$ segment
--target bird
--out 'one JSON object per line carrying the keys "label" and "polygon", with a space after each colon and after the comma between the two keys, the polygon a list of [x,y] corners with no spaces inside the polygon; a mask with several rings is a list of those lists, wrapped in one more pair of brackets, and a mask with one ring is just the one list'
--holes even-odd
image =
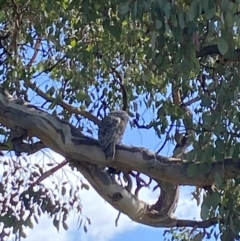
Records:
{"label": "bird", "polygon": [[127,125],[129,120],[129,116],[126,111],[120,110],[114,110],[116,111],[111,111],[108,115],[103,118],[100,123],[98,133],[98,140],[107,160],[111,159],[112,160],[113,160],[115,156],[116,145],[117,145],[121,142]]}

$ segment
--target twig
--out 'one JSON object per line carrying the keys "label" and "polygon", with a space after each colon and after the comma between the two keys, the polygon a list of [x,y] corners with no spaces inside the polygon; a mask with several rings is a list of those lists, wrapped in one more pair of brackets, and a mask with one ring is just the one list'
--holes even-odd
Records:
{"label": "twig", "polygon": [[34,48],[34,53],[32,57],[27,65],[27,67],[33,66],[32,65],[36,58],[39,51],[39,49],[38,49],[40,45],[42,39],[40,37],[38,40],[37,38]]}
{"label": "twig", "polygon": [[137,127],[137,128],[142,129],[149,129],[153,127],[153,123],[152,122],[146,125],[140,125],[136,119],[134,119],[133,122]]}
{"label": "twig", "polygon": [[33,77],[33,78],[37,78],[38,77],[42,74],[47,72],[51,72],[58,64],[64,60],[65,56],[63,56],[60,60],[50,67],[41,71],[41,72],[34,76]]}
{"label": "twig", "polygon": [[184,106],[189,106],[198,101],[201,99],[199,96],[196,97],[188,101],[183,103]]}
{"label": "twig", "polygon": [[120,87],[122,92],[123,104],[122,110],[126,111],[127,109],[128,111],[128,98],[126,89],[121,75],[115,68],[111,67],[110,69],[111,69],[113,73],[115,73],[117,77],[120,80],[116,82],[120,85]]}
{"label": "twig", "polygon": [[54,167],[49,170],[45,172],[34,182],[29,186],[32,187],[39,184],[42,181],[57,171],[68,163],[68,162],[69,161],[65,160],[63,162],[59,164],[55,167]]}
{"label": "twig", "polygon": [[[77,114],[81,115],[95,123],[95,124],[99,126],[100,125],[100,121],[98,118],[87,111],[83,110],[78,109],[80,108],[74,107],[68,104],[62,100],[59,100],[59,105],[71,113]],[[44,99],[50,102],[54,102],[56,100],[52,97],[51,97],[44,92],[39,88],[37,86],[35,83],[31,83],[28,79],[27,81],[26,79],[25,84],[34,91],[40,96]]]}
{"label": "twig", "polygon": [[115,225],[117,228],[118,224],[118,223],[121,213],[119,210],[117,217],[115,221]]}
{"label": "twig", "polygon": [[162,145],[158,150],[156,153],[160,153],[162,151],[168,140],[169,133],[170,133],[174,125],[174,122],[172,122],[169,128],[169,129],[166,134],[166,137],[163,144]]}

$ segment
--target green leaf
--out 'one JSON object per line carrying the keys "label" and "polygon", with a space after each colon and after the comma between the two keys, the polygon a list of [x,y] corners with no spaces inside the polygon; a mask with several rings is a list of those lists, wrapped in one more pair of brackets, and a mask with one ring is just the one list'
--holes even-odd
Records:
{"label": "green leaf", "polygon": [[68,226],[66,222],[62,222],[62,227],[63,225],[64,230],[68,230]]}
{"label": "green leaf", "polygon": [[200,232],[194,236],[193,239],[190,240],[194,241],[202,241],[204,237],[204,234],[201,232]]}
{"label": "green leaf", "polygon": [[165,1],[163,0],[158,0],[157,2],[160,8],[162,9],[165,5]]}
{"label": "green leaf", "polygon": [[134,17],[138,16],[137,15],[138,9],[138,1],[135,1],[134,4],[134,9],[133,14],[134,12]]}
{"label": "green leaf", "polygon": [[109,31],[114,38],[118,41],[120,41],[121,36],[121,32],[122,28],[119,28],[121,27],[114,25],[116,26],[109,26]]}
{"label": "green leaf", "polygon": [[27,226],[31,229],[33,229],[33,222],[32,222],[30,217],[25,221],[27,222]]}
{"label": "green leaf", "polygon": [[122,23],[122,27],[124,27],[128,25],[128,23],[125,19]]}
{"label": "green leaf", "polygon": [[217,45],[219,50],[222,55],[225,55],[227,53],[228,49],[228,44],[223,37],[220,37],[218,40],[218,41]]}
{"label": "green leaf", "polygon": [[142,80],[145,82],[148,82],[150,80],[151,76],[151,72],[147,69],[146,69],[143,74],[142,76]]}
{"label": "green leaf", "polygon": [[229,10],[230,4],[229,0],[222,0],[221,2],[221,6],[223,10],[224,8],[224,12],[228,12]]}
{"label": "green leaf", "polygon": [[156,65],[160,66],[162,62],[162,55],[160,54],[159,53],[156,57],[155,62],[156,60]]}
{"label": "green leaf", "polygon": [[[224,150],[224,144],[223,139],[222,141],[219,137],[215,142],[216,148],[219,153],[222,153]],[[219,127],[219,125],[215,125],[215,129],[214,127],[215,130],[217,126],[218,130],[216,130],[216,134],[220,135],[219,134],[223,131],[223,128]]]}
{"label": "green leaf", "polygon": [[213,18],[216,12],[216,7],[214,3],[214,6],[207,11],[206,10],[206,14],[207,20],[209,20]]}
{"label": "green leaf", "polygon": [[171,16],[171,5],[168,1],[167,3],[165,3],[164,9],[165,15],[167,18],[168,20]]}
{"label": "green leaf", "polygon": [[199,166],[198,171],[202,173],[208,173],[209,172],[211,167],[207,164],[209,163],[201,163]]}
{"label": "green leaf", "polygon": [[188,16],[189,20],[189,21],[193,21],[193,19],[197,16],[198,12],[198,4],[197,0],[196,0],[192,2],[190,7]]}
{"label": "green leaf", "polygon": [[220,37],[218,40],[218,41],[217,45],[219,50],[222,55],[225,55],[227,53],[228,49],[228,44],[223,37]]}
{"label": "green leaf", "polygon": [[238,29],[240,26],[240,18],[237,14],[236,16],[233,17],[235,17],[234,20],[236,22]]}
{"label": "green leaf", "polygon": [[209,7],[209,1],[201,1],[202,7],[206,14],[207,11],[208,13]]}
{"label": "green leaf", "polygon": [[212,102],[210,98],[209,97],[205,97],[202,99],[201,106],[206,107],[210,107]]}
{"label": "green leaf", "polygon": [[53,225],[55,226],[58,231],[59,231],[60,222],[57,218],[56,215],[53,220]]}
{"label": "green leaf", "polygon": [[234,23],[234,16],[232,14],[228,13],[226,13],[225,20],[226,26],[227,26],[231,27]]}
{"label": "green leaf", "polygon": [[123,4],[125,5],[121,5],[120,8],[120,14],[124,15],[129,11],[129,7],[128,4]]}
{"label": "green leaf", "polygon": [[171,16],[170,20],[173,26],[176,27],[178,26],[178,23],[176,15],[171,15]]}
{"label": "green leaf", "polygon": [[192,164],[191,163],[187,169],[187,176],[189,177],[193,177],[197,172],[197,165],[193,163]]}
{"label": "green leaf", "polygon": [[22,226],[19,231],[19,236],[23,238],[26,238],[27,236],[23,230]]}
{"label": "green leaf", "polygon": [[221,201],[221,195],[219,193],[215,192],[209,197],[210,204],[212,208],[213,207],[215,210]]}
{"label": "green leaf", "polygon": [[214,180],[215,183],[219,188],[223,182],[223,181],[221,177],[218,173],[215,173]]}
{"label": "green leaf", "polygon": [[162,27],[162,23],[161,20],[157,19],[156,22],[156,28],[159,29]]}
{"label": "green leaf", "polygon": [[182,12],[181,11],[178,15],[179,26],[180,26],[182,30],[185,26],[186,25],[185,22],[184,16]]}
{"label": "green leaf", "polygon": [[203,203],[201,207],[201,210],[200,215],[203,220],[206,220],[208,218],[209,214],[209,208]]}
{"label": "green leaf", "polygon": [[156,40],[156,33],[154,30],[151,35],[151,47],[153,51],[155,50]]}

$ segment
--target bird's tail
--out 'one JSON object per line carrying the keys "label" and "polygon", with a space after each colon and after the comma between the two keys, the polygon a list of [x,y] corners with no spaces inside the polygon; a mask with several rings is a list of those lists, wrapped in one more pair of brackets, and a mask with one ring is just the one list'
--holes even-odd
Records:
{"label": "bird's tail", "polygon": [[115,156],[115,146],[114,142],[110,143],[109,145],[104,151],[106,159],[109,160],[109,159],[113,160]]}

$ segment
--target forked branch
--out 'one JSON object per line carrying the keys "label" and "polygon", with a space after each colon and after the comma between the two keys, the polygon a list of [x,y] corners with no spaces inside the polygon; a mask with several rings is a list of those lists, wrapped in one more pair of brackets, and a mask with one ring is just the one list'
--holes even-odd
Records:
{"label": "forked branch", "polygon": [[[235,174],[240,174],[240,164],[231,159],[227,159],[217,163],[213,163],[206,166],[208,173],[197,173],[192,177],[187,177],[187,168],[192,164],[190,160],[182,161],[176,158],[169,158],[155,154],[144,148],[124,146],[122,145],[117,147],[116,158],[112,161],[106,160],[97,140],[85,136],[76,128],[67,122],[58,119],[26,102],[22,102],[14,98],[6,91],[0,87],[0,123],[10,129],[14,128],[17,126],[23,130],[30,137],[35,136],[40,139],[45,146],[62,155],[69,161],[72,167],[76,167],[85,177],[99,194],[113,206],[130,217],[134,221],[151,226],[162,227],[173,227],[180,223],[190,226],[195,222],[200,225],[198,221],[179,220],[171,215],[174,209],[177,185],[185,184],[197,186],[201,187],[205,185],[210,185],[214,183],[215,172],[225,179],[233,178]],[[153,206],[140,200],[108,175],[102,168],[110,166],[126,172],[133,171],[140,172],[152,178],[158,182],[164,194],[160,200],[162,205]],[[200,163],[195,165],[201,165]]]}

